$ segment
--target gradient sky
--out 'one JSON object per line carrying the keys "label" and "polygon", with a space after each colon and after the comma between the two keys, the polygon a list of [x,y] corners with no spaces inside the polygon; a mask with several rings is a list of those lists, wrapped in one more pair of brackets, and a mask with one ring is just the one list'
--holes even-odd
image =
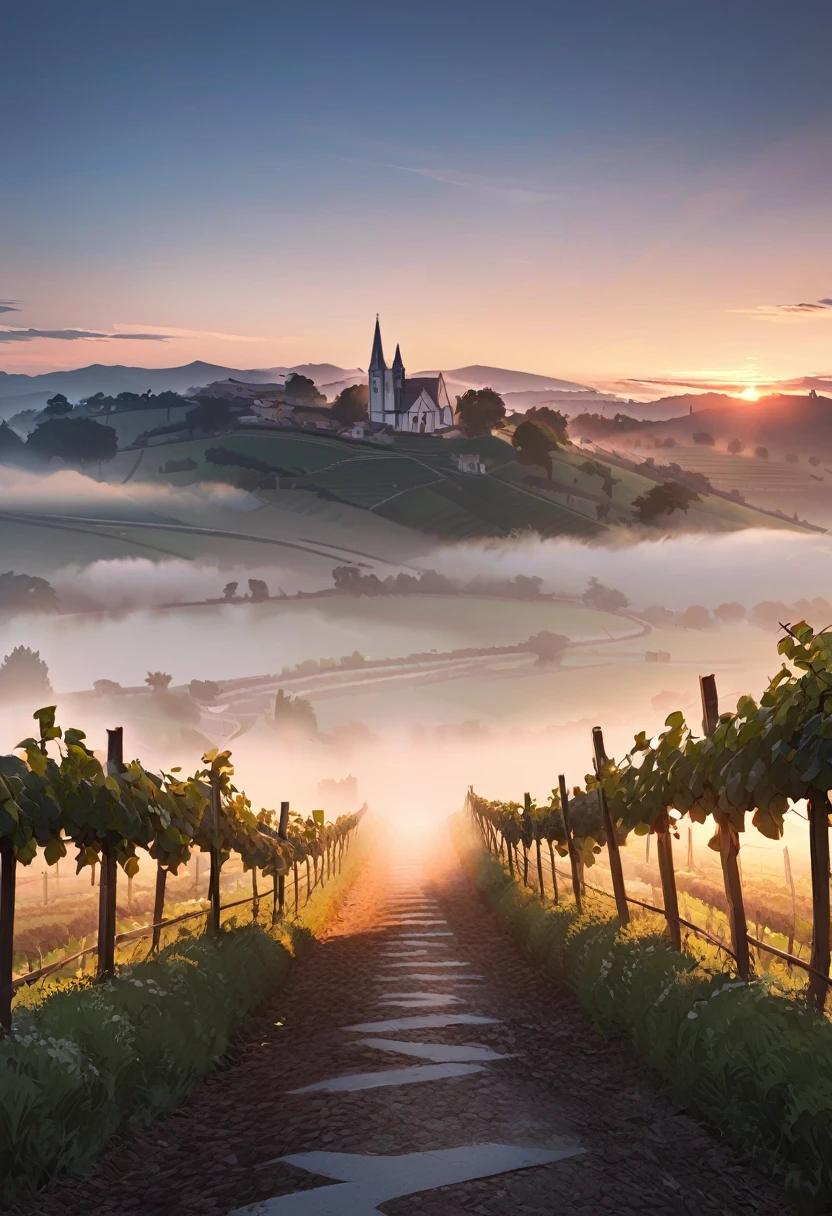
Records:
{"label": "gradient sky", "polygon": [[0,325],[21,330],[166,335],[168,339],[0,337],[0,370],[37,371],[97,362],[174,366],[198,357],[244,368],[314,360],[366,367],[375,312],[380,311],[388,346],[399,340],[409,369],[483,362],[597,383],[631,377],[758,381],[832,371],[832,7],[827,0],[563,0],[398,3],[255,0],[33,0],[7,8],[0,45],[3,120],[0,124],[0,308]]}

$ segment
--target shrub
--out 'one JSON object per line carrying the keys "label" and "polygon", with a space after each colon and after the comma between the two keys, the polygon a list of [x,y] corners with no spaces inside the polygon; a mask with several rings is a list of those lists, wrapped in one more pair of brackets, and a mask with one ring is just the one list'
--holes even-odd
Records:
{"label": "shrub", "polygon": [[5,1202],[59,1172],[88,1173],[105,1141],[129,1121],[146,1122],[179,1102],[197,1079],[221,1057],[247,1013],[256,1008],[284,976],[290,960],[287,949],[261,928],[224,932],[215,943],[206,938],[188,938],[167,948],[157,958],[124,970],[107,986],[77,981],[35,1007],[16,1010],[13,1035],[0,1043],[0,1169]]}
{"label": "shrub", "polygon": [[813,455],[808,458],[808,463],[813,467],[818,467],[821,463],[821,458],[816,455]]}
{"label": "shrub", "polygon": [[788,452],[784,458],[786,463],[799,463],[799,454],[792,452]]}
{"label": "shrub", "polygon": [[727,448],[728,453],[733,454],[738,454],[742,452],[744,448],[742,441],[736,438],[729,441]]}
{"label": "shrub", "polygon": [[715,442],[713,436],[706,432],[698,432],[693,434],[693,443],[701,445],[714,446]]}
{"label": "shrub", "polygon": [[755,455],[757,458],[766,460],[769,459],[769,451],[767,447],[763,446],[760,446],[755,449]]}
{"label": "shrub", "polygon": [[691,952],[674,952],[666,936],[641,921],[622,931],[598,898],[588,898],[581,918],[571,903],[543,907],[533,894],[518,887],[493,858],[477,850],[475,880],[499,920],[551,980],[568,985],[601,1030],[627,1033],[651,1071],[666,1081],[677,1101],[711,1124],[786,1187],[808,1212],[832,1198],[832,1025],[801,1002],[775,993],[763,980],[745,984],[724,972],[704,974]]}

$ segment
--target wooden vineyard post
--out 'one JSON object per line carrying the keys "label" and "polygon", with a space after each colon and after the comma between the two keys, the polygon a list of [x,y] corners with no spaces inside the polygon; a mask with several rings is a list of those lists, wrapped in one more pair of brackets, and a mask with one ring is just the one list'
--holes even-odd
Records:
{"label": "wooden vineyard post", "polygon": [[[556,905],[559,901],[559,895],[557,879],[556,867],[554,850],[552,840],[547,838],[553,887],[553,901]],[[541,874],[541,892],[542,890],[542,872]]]}
{"label": "wooden vineyard post", "polygon": [[667,931],[674,949],[681,951],[681,927],[678,919],[679,912],[672,846],[672,837],[668,810],[664,809],[660,817],[661,821],[657,830],[657,853],[663,897],[663,902],[667,924]]}
{"label": "wooden vineyard post", "polygon": [[157,863],[157,868],[154,900],[152,946],[154,952],[158,950],[161,938],[161,923],[164,918],[165,892],[167,872],[161,863]]}
{"label": "wooden vineyard post", "polygon": [[251,870],[252,886],[252,913],[253,919],[257,919],[259,912],[259,906],[257,876],[257,870],[255,865]]}
{"label": "wooden vineyard post", "polygon": [[[99,887],[98,946],[97,978],[101,980],[111,978],[115,971],[117,862],[113,845],[104,845],[102,851]],[[111,776],[120,773],[124,770],[123,755],[123,728],[119,727],[108,731],[107,771]]]}
{"label": "wooden vineyard post", "polygon": [[11,1009],[13,993],[12,983],[13,975],[16,868],[17,863],[15,849],[10,839],[5,839],[0,842],[0,1035],[4,1036],[8,1034],[11,1028]]}
{"label": "wooden vineyard post", "polygon": [[[278,834],[281,840],[287,840],[288,834],[289,802],[281,802],[278,830]],[[277,879],[277,914],[282,918],[284,914],[285,898],[285,873],[281,873]]]}
{"label": "wooden vineyard post", "polygon": [[790,862],[790,858],[788,846],[784,846],[784,866],[786,878],[790,888],[792,905],[792,923],[791,930],[788,941],[787,950],[790,954],[794,952],[794,941],[796,929],[796,893],[794,880]]}
{"label": "wooden vineyard post", "polygon": [[[208,923],[208,929],[210,936],[215,937],[219,936],[221,916],[220,883],[220,858],[219,851],[216,845],[212,844],[209,853],[210,865],[208,898],[210,905]],[[221,813],[221,794],[219,780],[216,774],[212,774],[211,781],[211,796],[212,830],[216,836],[219,832]]]}
{"label": "wooden vineyard post", "polygon": [[[739,861],[739,842],[736,834],[725,819],[718,823],[720,855],[733,951],[737,961],[738,974],[743,981],[747,981],[751,973],[750,953],[747,938],[748,934]],[[718,694],[714,675],[700,676],[700,686],[703,714],[703,730],[706,735],[712,735],[716,729],[719,718]]]}
{"label": "wooden vineyard post", "polygon": [[310,861],[308,855],[305,859],[306,879],[306,894],[305,905],[308,903],[311,896],[312,884]]}
{"label": "wooden vineyard post", "polygon": [[[606,798],[603,790],[599,785],[598,792],[607,838],[609,861],[612,881],[619,921],[622,928],[629,924],[630,918],[618,841]],[[601,727],[594,727],[592,734],[596,775],[600,778],[603,767],[607,760]]]}
{"label": "wooden vineyard post", "polygon": [[539,836],[535,835],[536,857],[536,863],[540,895],[541,899],[545,899],[545,895],[541,848],[541,842]]}
{"label": "wooden vineyard post", "polygon": [[294,901],[294,913],[296,917],[299,909],[299,896],[298,873],[298,863],[294,861],[293,866]]}
{"label": "wooden vineyard post", "polygon": [[559,775],[558,780],[561,804],[571,870],[573,891],[577,911],[580,916],[583,912],[582,903],[582,885],[578,854],[575,846],[571,829],[569,811],[569,798],[564,775]]}
{"label": "wooden vineyard post", "polygon": [[810,973],[808,989],[810,1001],[820,1014],[824,1013],[828,984],[823,977],[829,977],[830,959],[830,888],[829,801],[825,790],[811,791],[808,801],[813,915],[813,928],[810,964],[816,973]]}

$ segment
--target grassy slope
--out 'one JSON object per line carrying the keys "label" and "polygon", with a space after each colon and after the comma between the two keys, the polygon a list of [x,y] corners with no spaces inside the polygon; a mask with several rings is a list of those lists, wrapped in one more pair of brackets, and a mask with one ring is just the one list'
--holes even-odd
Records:
{"label": "grassy slope", "polygon": [[[407,527],[449,538],[506,535],[514,531],[534,530],[544,535],[597,536],[607,529],[597,518],[597,506],[610,503],[609,524],[629,523],[631,501],[656,483],[636,473],[615,468],[612,500],[603,494],[603,478],[584,470],[588,455],[572,448],[556,452],[552,484],[547,484],[542,470],[518,464],[510,444],[495,436],[471,440],[446,440],[406,436],[397,436],[395,448],[385,449],[319,436],[266,431],[211,439],[195,439],[146,450],[131,480],[173,481],[176,485],[207,478],[225,479],[236,474],[205,461],[205,449],[215,446],[230,448],[298,477],[304,486]],[[682,523],[689,528],[724,530],[754,526],[787,526],[742,505],[709,496],[693,506]],[[452,460],[458,452],[476,452],[487,463],[486,477],[458,474]],[[187,458],[195,460],[197,468],[186,474],[162,474],[159,469],[167,462]],[[120,457],[126,475],[136,462],[131,452]]]}

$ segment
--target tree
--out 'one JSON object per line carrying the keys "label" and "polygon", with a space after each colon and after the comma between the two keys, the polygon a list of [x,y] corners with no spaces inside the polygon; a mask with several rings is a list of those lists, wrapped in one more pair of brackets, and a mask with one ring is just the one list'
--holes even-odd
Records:
{"label": "tree", "polygon": [[338,395],[330,408],[330,413],[335,420],[347,426],[366,420],[368,416],[368,386],[364,384],[356,384],[343,389]]}
{"label": "tree", "polygon": [[564,414],[548,406],[536,406],[528,409],[524,416],[525,420],[541,424],[547,428],[561,445],[568,443],[568,420]]}
{"label": "tree", "polygon": [[727,452],[731,454],[738,454],[742,452],[744,448],[744,444],[737,438],[733,438],[727,445]]}
{"label": "tree", "polygon": [[785,461],[788,463],[799,463],[799,454],[792,452],[790,452],[785,455]]}
{"label": "tree", "polygon": [[48,399],[43,414],[49,417],[59,417],[71,413],[74,407],[63,394],[56,394],[52,398]]}
{"label": "tree", "polygon": [[50,583],[40,577],[8,571],[0,574],[0,612],[37,611],[53,612],[58,610],[58,597]]}
{"label": "tree", "polygon": [[235,598],[238,586],[238,582],[228,582],[223,589],[223,597],[226,602],[233,602]]}
{"label": "tree", "polygon": [[257,603],[266,601],[270,598],[268,586],[264,580],[250,578],[248,582],[250,597],[251,601]]}
{"label": "tree", "polygon": [[54,694],[49,678],[48,668],[38,652],[19,645],[7,655],[0,666],[0,701],[10,701],[31,700],[41,703]]}
{"label": "tree", "polygon": [[491,387],[477,390],[471,388],[457,398],[456,414],[458,424],[464,435],[469,438],[487,435],[504,424],[506,420],[506,408],[502,398]]}
{"label": "tree", "polygon": [[560,663],[565,650],[569,644],[568,638],[548,630],[543,630],[529,638],[523,645],[523,649],[528,650],[535,654],[539,663]]}
{"label": "tree", "polygon": [[27,449],[46,461],[58,456],[68,463],[84,466],[113,459],[118,449],[117,432],[112,428],[88,418],[59,417],[50,419],[38,425],[25,442]]}
{"label": "tree", "polygon": [[195,700],[202,702],[213,702],[220,695],[221,687],[217,682],[208,680],[204,681],[194,679],[189,682],[189,694]]}
{"label": "tree", "polygon": [[714,615],[722,624],[735,624],[745,619],[746,615],[746,611],[744,606],[737,602],[728,602],[718,605],[714,610]]}
{"label": "tree", "polygon": [[583,603],[587,606],[595,609],[614,612],[628,608],[630,601],[620,590],[608,587],[603,584],[595,577],[591,577],[587,587],[581,598]]}
{"label": "tree", "polygon": [[145,682],[154,694],[166,693],[172,680],[172,675],[157,671],[155,672],[149,672],[145,679]]}
{"label": "tree", "polygon": [[552,480],[553,467],[550,453],[558,448],[558,440],[548,426],[536,422],[523,421],[516,428],[511,441],[517,452],[518,463],[535,465],[546,469],[548,480]]}
{"label": "tree", "polygon": [[691,605],[682,612],[678,618],[678,624],[687,629],[698,630],[705,630],[713,628],[713,621],[707,607],[700,605]]}
{"label": "tree", "polygon": [[672,610],[660,605],[652,605],[644,608],[644,610],[638,614],[645,620],[657,628],[662,629],[669,629],[674,627],[676,623],[676,615]]}
{"label": "tree", "polygon": [[808,459],[808,463],[813,467],[818,467],[821,463],[821,458],[816,455],[811,455]]}
{"label": "tree", "polygon": [[669,515],[679,509],[686,514],[691,504],[702,500],[694,490],[677,482],[669,481],[655,486],[635,499],[632,504],[634,518],[644,524],[652,523],[661,517]]}
{"label": "tree", "polygon": [[0,425],[0,464],[17,464],[25,460],[26,447],[24,442],[16,432],[4,421]]}
{"label": "tree", "polygon": [[715,442],[713,436],[706,432],[698,432],[693,434],[693,442],[696,444],[708,446],[714,446]]}
{"label": "tree", "polygon": [[100,679],[93,682],[93,687],[97,695],[101,696],[114,695],[119,694],[122,690],[120,683],[107,679]]}
{"label": "tree", "polygon": [[274,718],[277,728],[288,728],[301,734],[313,736],[318,734],[317,720],[311,702],[301,697],[292,697],[280,689],[276,697]]}
{"label": "tree", "polygon": [[755,449],[755,455],[757,458],[766,460],[769,459],[769,451],[767,447],[763,446],[760,446]]}
{"label": "tree", "polygon": [[210,398],[202,398],[196,407],[188,411],[185,417],[185,422],[189,432],[196,430],[215,433],[219,431],[228,429],[231,425],[233,417],[230,404],[222,399]]}
{"label": "tree", "polygon": [[305,405],[322,405],[326,404],[326,398],[316,387],[312,379],[297,373],[291,373],[285,380],[285,393],[287,400],[291,399]]}

